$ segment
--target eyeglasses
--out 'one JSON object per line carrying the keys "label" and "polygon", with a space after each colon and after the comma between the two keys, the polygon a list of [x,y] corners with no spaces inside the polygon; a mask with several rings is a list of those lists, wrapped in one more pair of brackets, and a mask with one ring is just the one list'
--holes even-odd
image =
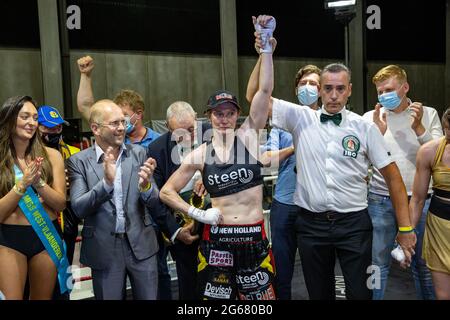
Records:
{"label": "eyeglasses", "polygon": [[124,128],[126,125],[126,120],[118,120],[107,123],[95,123],[101,126],[109,126],[115,129],[119,128],[119,127],[121,124]]}

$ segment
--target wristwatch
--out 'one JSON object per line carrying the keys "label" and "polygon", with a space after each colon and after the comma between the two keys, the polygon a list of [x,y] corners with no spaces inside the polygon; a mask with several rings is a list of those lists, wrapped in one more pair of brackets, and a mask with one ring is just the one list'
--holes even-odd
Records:
{"label": "wristwatch", "polygon": [[46,182],[42,179],[40,179],[38,183],[35,185],[33,185],[37,188],[41,188],[45,186]]}

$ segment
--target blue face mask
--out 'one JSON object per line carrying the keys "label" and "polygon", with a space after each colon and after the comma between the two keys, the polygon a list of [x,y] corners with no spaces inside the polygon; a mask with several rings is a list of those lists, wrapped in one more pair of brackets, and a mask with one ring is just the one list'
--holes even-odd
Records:
{"label": "blue face mask", "polygon": [[304,105],[309,106],[315,103],[318,99],[318,90],[316,86],[312,86],[312,85],[307,84],[302,86],[298,87],[297,96],[299,101],[301,105]]}
{"label": "blue face mask", "polygon": [[397,91],[393,91],[378,95],[378,100],[380,104],[388,110],[393,110],[397,108],[400,104],[402,100],[403,99],[398,96]]}
{"label": "blue face mask", "polygon": [[134,124],[131,124],[131,119],[134,115],[136,113],[132,113],[134,114],[130,117],[129,116],[125,116],[126,126],[125,131],[126,129],[126,134],[128,134],[132,132],[134,130],[137,119]]}

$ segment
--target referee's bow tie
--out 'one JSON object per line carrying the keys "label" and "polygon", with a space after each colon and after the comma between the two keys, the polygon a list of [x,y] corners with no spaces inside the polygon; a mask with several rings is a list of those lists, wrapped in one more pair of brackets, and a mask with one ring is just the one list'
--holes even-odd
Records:
{"label": "referee's bow tie", "polygon": [[332,115],[328,115],[323,113],[320,114],[320,119],[321,123],[324,123],[328,121],[332,121],[334,123],[338,126],[339,126],[342,120],[342,115],[341,113],[337,113]]}

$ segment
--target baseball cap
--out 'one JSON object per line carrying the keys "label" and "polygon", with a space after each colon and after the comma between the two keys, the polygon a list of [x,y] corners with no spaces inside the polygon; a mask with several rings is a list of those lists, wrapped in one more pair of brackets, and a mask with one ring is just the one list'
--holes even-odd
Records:
{"label": "baseball cap", "polygon": [[207,104],[207,111],[217,107],[218,106],[224,103],[230,103],[234,104],[240,111],[240,107],[239,105],[236,97],[232,93],[225,90],[219,90],[209,97]]}
{"label": "baseball cap", "polygon": [[41,106],[38,110],[38,123],[46,127],[51,128],[61,124],[69,125],[69,123],[63,119],[58,110],[57,109],[47,105],[43,105],[45,106]]}

